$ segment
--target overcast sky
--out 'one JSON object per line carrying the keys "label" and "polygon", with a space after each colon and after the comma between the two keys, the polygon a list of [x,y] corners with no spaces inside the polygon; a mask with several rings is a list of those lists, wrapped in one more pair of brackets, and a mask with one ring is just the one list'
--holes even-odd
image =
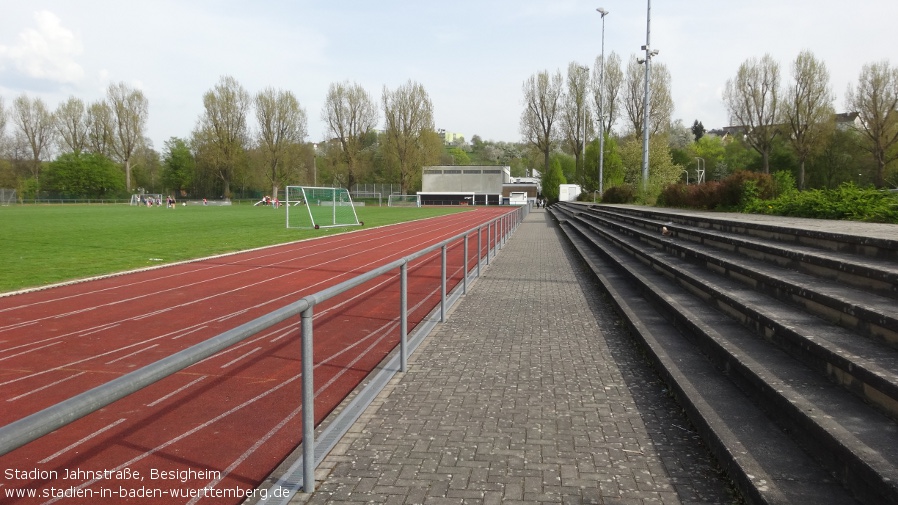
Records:
{"label": "overcast sky", "polygon": [[[565,72],[570,61],[592,66],[601,50],[602,23],[596,7],[605,7],[605,53],[617,52],[625,63],[646,43],[647,1],[630,0],[478,0],[433,1],[173,0],[0,0],[0,92],[7,109],[19,94],[40,97],[53,109],[72,94],[88,103],[103,98],[108,84],[122,81],[143,91],[149,102],[148,136],[158,151],[171,136],[188,137],[202,112],[202,96],[225,75],[231,75],[253,95],[267,86],[293,91],[307,113],[310,142],[326,137],[321,111],[329,83],[356,81],[379,101],[384,86],[393,89],[411,79],[423,85],[434,104],[436,128],[489,140],[518,142],[523,81],[541,70]],[[651,3],[651,45],[671,73],[674,117],[689,126],[698,118],[708,130],[728,124],[720,92],[745,60],[769,54],[780,63],[783,82],[791,78],[791,64],[801,50],[809,50],[829,67],[836,111],[844,111],[846,86],[856,83],[863,64],[884,61],[897,66],[895,38],[898,3],[894,0],[760,0],[737,2],[714,0],[656,0]]]}

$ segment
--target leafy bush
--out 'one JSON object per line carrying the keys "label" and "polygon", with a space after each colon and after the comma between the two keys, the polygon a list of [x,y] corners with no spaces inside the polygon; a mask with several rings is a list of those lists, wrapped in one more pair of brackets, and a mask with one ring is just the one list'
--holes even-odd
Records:
{"label": "leafy bush", "polygon": [[746,212],[799,217],[891,223],[898,223],[898,195],[870,188],[859,188],[852,183],[846,183],[833,190],[823,190],[795,191],[787,193],[775,199],[757,201],[745,208]]}
{"label": "leafy bush", "polygon": [[602,198],[602,203],[631,203],[635,201],[637,196],[637,191],[632,185],[624,184],[625,185],[615,186],[610,188],[603,193]]}
{"label": "leafy bush", "polygon": [[721,205],[721,182],[714,181],[709,183],[688,185],[680,183],[669,186],[662,191],[658,198],[658,204],[662,206],[682,208],[692,208],[708,210],[713,210],[717,208]]}
{"label": "leafy bush", "polygon": [[746,171],[739,171],[730,175],[723,181],[720,189],[721,193],[721,200],[720,207],[730,210],[740,210],[756,199],[771,199],[776,195],[774,181],[769,174]]}

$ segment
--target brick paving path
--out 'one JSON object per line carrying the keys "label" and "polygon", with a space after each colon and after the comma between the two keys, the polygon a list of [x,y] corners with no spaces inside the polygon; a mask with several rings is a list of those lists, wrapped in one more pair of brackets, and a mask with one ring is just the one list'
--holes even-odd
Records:
{"label": "brick paving path", "polygon": [[546,211],[533,210],[480,278],[409,360],[409,372],[397,375],[319,467],[316,493],[296,495],[290,504],[343,504],[372,503],[396,504],[541,503],[590,504],[685,504],[736,503],[703,446],[661,383],[645,363],[584,268],[580,266]]}

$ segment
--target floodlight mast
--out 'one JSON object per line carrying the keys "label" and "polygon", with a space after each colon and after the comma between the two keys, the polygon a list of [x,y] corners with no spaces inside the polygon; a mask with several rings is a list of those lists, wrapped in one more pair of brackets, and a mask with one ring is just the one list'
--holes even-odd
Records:
{"label": "floodlight mast", "polygon": [[598,191],[600,198],[603,194],[603,174],[604,152],[604,96],[605,92],[604,81],[604,70],[605,66],[604,55],[604,29],[605,25],[604,18],[609,12],[600,6],[596,10],[601,16],[602,23],[601,38],[601,65],[600,74],[599,107],[599,131],[600,143],[599,162],[598,185]]}
{"label": "floodlight mast", "polygon": [[649,124],[650,74],[651,58],[659,53],[657,50],[651,50],[650,43],[650,8],[651,1],[647,0],[647,16],[646,43],[642,48],[645,52],[645,59],[636,61],[645,64],[645,81],[643,127],[643,163],[642,167],[643,189],[646,193],[648,191],[649,173]]}

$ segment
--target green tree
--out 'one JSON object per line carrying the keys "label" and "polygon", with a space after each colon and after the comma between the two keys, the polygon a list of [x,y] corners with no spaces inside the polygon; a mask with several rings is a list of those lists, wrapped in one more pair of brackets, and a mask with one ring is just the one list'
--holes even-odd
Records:
{"label": "green tree", "polygon": [[398,167],[401,192],[406,192],[419,185],[422,167],[431,164],[438,160],[442,151],[442,139],[434,130],[433,107],[432,102],[423,85],[409,80],[406,84],[399,86],[394,92],[384,87],[382,99],[385,121],[384,146],[386,157]]}
{"label": "green tree", "polygon": [[165,142],[165,149],[163,153],[163,163],[162,180],[165,187],[180,192],[191,187],[196,175],[196,161],[187,140],[176,137],[172,137]]}
{"label": "green tree", "polygon": [[131,165],[132,157],[144,142],[144,132],[148,116],[148,101],[141,91],[130,87],[123,82],[109,85],[107,92],[107,98],[112,114],[112,131],[113,135],[112,150],[118,160],[124,165],[126,190],[130,191],[132,186]]}
{"label": "green tree", "polygon": [[70,152],[62,155],[49,164],[47,176],[47,185],[50,190],[65,196],[75,198],[99,198],[112,196],[125,188],[122,174],[115,163],[101,154],[80,152]]}
{"label": "green tree", "polygon": [[193,144],[200,155],[200,160],[213,170],[221,181],[222,197],[231,198],[231,183],[244,157],[248,142],[248,133],[247,116],[252,103],[249,93],[232,76],[223,76],[215,87],[203,95],[204,111],[193,134]]}
{"label": "green tree", "polygon": [[329,87],[321,117],[327,125],[329,136],[339,142],[340,151],[334,153],[339,155],[346,171],[347,185],[351,187],[362,169],[363,151],[370,145],[369,134],[375,130],[379,117],[379,113],[376,100],[359,84],[346,82],[342,83],[332,83]]}
{"label": "green tree", "polygon": [[556,158],[551,160],[548,170],[543,173],[541,180],[542,195],[550,202],[557,202],[559,197],[561,184],[566,184],[567,180],[563,173],[560,159]]}
{"label": "green tree", "polygon": [[885,169],[887,165],[898,158],[898,120],[898,68],[893,68],[887,61],[864,65],[856,87],[849,85],[846,101],[850,111],[858,111],[861,125],[859,129],[865,141],[863,145],[870,153],[876,162],[876,169],[873,183],[878,187],[883,187],[885,180]]}
{"label": "green tree", "polygon": [[789,140],[799,162],[798,189],[805,189],[806,160],[822,148],[834,129],[834,111],[832,106],[833,94],[830,89],[829,73],[824,63],[818,61],[810,51],[802,51],[793,64],[793,73],[794,81],[788,88],[782,104],[783,121],[789,129]]}
{"label": "green tree", "polygon": [[623,142],[620,149],[621,157],[625,170],[625,183],[640,188],[642,202],[649,204],[653,204],[663,188],[678,181],[682,174],[684,167],[673,162],[668,145],[668,139],[664,136],[656,136],[651,139],[649,146],[649,164],[650,168],[648,188],[642,190],[642,158],[643,154],[642,140],[634,136]]}
{"label": "green tree", "polygon": [[267,168],[266,176],[271,185],[273,195],[277,195],[281,186],[296,178],[300,168],[300,157],[296,155],[296,147],[304,141],[307,134],[307,115],[292,92],[267,88],[255,96],[255,105],[256,117],[259,128],[257,140]]}
{"label": "green tree", "polygon": [[457,147],[451,147],[447,149],[447,153],[451,158],[453,160],[452,165],[470,165],[470,158],[467,153],[463,150]]}

